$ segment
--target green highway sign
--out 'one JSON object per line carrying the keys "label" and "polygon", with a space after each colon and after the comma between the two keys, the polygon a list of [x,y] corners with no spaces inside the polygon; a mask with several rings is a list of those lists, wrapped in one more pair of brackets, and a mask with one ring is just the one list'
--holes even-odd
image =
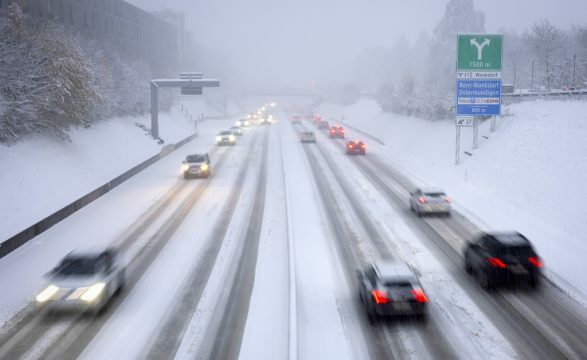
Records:
{"label": "green highway sign", "polygon": [[503,36],[496,34],[486,35],[488,34],[458,34],[458,41],[457,70],[484,71],[501,71],[502,67],[502,50]]}

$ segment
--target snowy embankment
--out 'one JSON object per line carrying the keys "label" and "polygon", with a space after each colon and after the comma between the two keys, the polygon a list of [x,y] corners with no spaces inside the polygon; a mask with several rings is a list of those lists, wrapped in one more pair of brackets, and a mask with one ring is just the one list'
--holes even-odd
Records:
{"label": "snowy embankment", "polygon": [[[472,150],[472,128],[463,128],[461,136],[461,151],[467,151],[473,155],[461,154],[461,164],[455,167],[455,127],[451,121],[432,121],[386,113],[372,100],[362,100],[353,105],[344,107],[328,104],[323,105],[316,111],[330,121],[344,117],[344,122],[384,140],[385,147],[365,138],[369,151],[385,156],[392,163],[413,177],[417,183],[443,188],[453,197],[456,207],[485,229],[515,229],[528,236],[544,258],[547,268],[570,283],[576,289],[587,295],[587,278],[582,275],[583,259],[587,251],[587,244],[582,240],[587,231],[587,213],[584,209],[587,197],[584,187],[587,182],[587,163],[583,160],[587,150],[587,102],[537,101],[511,105],[506,111],[512,115],[497,120],[497,131],[491,134],[489,120],[479,127],[479,148]],[[349,137],[361,136],[350,130]]]}
{"label": "snowy embankment", "polygon": [[10,146],[0,145],[0,187],[2,191],[2,200],[0,204],[0,242],[5,240],[138,164],[157,154],[168,144],[176,143],[194,133],[194,122],[189,120],[189,113],[195,119],[198,114],[209,110],[202,101],[183,101],[183,110],[179,104],[171,112],[159,115],[160,136],[166,143],[161,145],[152,139],[146,129],[150,128],[150,116],[115,118],[100,122],[88,129],[75,129],[70,132],[71,142],[36,137]]}

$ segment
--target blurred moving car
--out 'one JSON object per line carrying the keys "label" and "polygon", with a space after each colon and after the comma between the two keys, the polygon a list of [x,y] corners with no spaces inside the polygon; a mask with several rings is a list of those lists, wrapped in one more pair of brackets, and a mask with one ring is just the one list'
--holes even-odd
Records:
{"label": "blurred moving car", "polygon": [[222,131],[217,134],[216,139],[216,144],[219,145],[234,145],[236,142],[236,138],[233,134],[231,130],[226,130],[228,131]]}
{"label": "blurred moving car", "polygon": [[211,172],[209,155],[207,154],[197,154],[187,155],[185,160],[182,163],[182,172],[185,179],[192,177],[209,177]]}
{"label": "blurred moving car", "polygon": [[292,118],[292,124],[299,124],[303,123],[301,121],[301,116],[297,115],[294,115]]}
{"label": "blurred moving car", "polygon": [[370,265],[365,269],[357,271],[360,299],[367,313],[370,322],[373,322],[380,317],[385,316],[410,315],[422,317],[426,315],[428,299],[415,273],[411,267],[405,263],[390,261]]}
{"label": "blurred moving car", "polygon": [[410,209],[420,217],[424,214],[443,214],[450,217],[451,211],[451,200],[445,193],[445,192],[439,189],[417,189],[410,193]]}
{"label": "blurred moving car", "polygon": [[242,133],[242,128],[239,126],[233,126],[230,128],[232,132],[235,136],[242,136],[243,132]]}
{"label": "blurred moving car", "polygon": [[250,121],[247,119],[241,119],[236,122],[236,126],[241,127],[249,127],[250,125]]}
{"label": "blurred moving car", "polygon": [[365,155],[366,153],[366,145],[361,141],[350,141],[346,143],[346,153],[350,155],[360,154],[361,155]]}
{"label": "blurred moving car", "polygon": [[313,131],[305,131],[300,134],[300,138],[302,143],[316,143],[316,137]]}
{"label": "blurred moving car", "polygon": [[35,301],[40,308],[47,308],[47,310],[79,310],[99,313],[123,287],[125,283],[125,268],[116,249],[109,248],[102,251],[74,251],[65,256],[55,268],[48,273],[48,285],[36,296]]}
{"label": "blurred moving car", "polygon": [[330,128],[330,130],[329,134],[330,138],[344,138],[345,136],[345,131],[343,127],[341,126],[334,126]]}
{"label": "blurred moving car", "polygon": [[543,265],[528,239],[520,233],[511,231],[512,232],[496,232],[484,233],[466,245],[464,256],[464,265],[466,272],[474,276],[479,284],[485,289],[490,289],[499,285],[526,283],[534,289],[539,283],[541,269]]}
{"label": "blurred moving car", "polygon": [[273,123],[273,119],[272,115],[263,115],[260,121],[260,125],[271,125]]}
{"label": "blurred moving car", "polygon": [[320,129],[329,129],[330,127],[328,121],[325,121],[323,120],[319,122],[318,127]]}

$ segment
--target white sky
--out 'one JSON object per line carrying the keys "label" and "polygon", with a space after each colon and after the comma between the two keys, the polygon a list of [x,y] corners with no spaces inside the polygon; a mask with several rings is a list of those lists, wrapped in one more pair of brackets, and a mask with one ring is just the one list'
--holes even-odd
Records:
{"label": "white sky", "polygon": [[[241,58],[241,65],[251,72],[253,67],[264,67],[264,74],[294,72],[298,69],[308,72],[308,66],[329,64],[336,69],[336,62],[349,61],[362,49],[371,45],[391,47],[402,34],[412,43],[422,31],[430,33],[443,15],[447,1],[443,0],[128,0],[132,3],[146,10],[158,10],[164,7],[185,11],[187,24],[197,43],[219,49],[234,58]],[[529,28],[534,21],[544,17],[565,30],[572,24],[587,25],[587,0],[475,0],[475,7],[486,14],[486,31],[495,32],[502,26],[519,31]]]}

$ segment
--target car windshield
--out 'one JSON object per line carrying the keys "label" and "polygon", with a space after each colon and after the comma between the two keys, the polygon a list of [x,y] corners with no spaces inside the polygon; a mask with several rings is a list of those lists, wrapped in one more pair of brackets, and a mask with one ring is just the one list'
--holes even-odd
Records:
{"label": "car windshield", "polygon": [[423,194],[428,197],[438,198],[439,197],[443,197],[447,195],[443,192],[427,192]]}
{"label": "car windshield", "polygon": [[313,133],[311,132],[306,132],[302,134],[305,136],[313,136]]}
{"label": "car windshield", "polygon": [[55,273],[56,276],[86,275],[92,275],[98,273],[100,269],[100,260],[97,258],[75,258],[73,259],[67,259],[63,261]]}
{"label": "car windshield", "polygon": [[533,255],[534,253],[531,247],[523,245],[519,246],[505,246],[501,247],[498,251],[500,256],[508,255],[512,255],[516,257],[525,258]]}
{"label": "car windshield", "polygon": [[386,287],[390,288],[399,289],[410,289],[413,287],[411,282],[404,280],[400,280],[393,278],[383,278],[383,283]]}
{"label": "car windshield", "polygon": [[203,162],[205,161],[205,157],[202,155],[191,155],[186,158],[186,160],[187,162],[192,163]]}
{"label": "car windshield", "polygon": [[230,131],[224,131],[220,132],[220,135],[230,135],[233,133]]}

